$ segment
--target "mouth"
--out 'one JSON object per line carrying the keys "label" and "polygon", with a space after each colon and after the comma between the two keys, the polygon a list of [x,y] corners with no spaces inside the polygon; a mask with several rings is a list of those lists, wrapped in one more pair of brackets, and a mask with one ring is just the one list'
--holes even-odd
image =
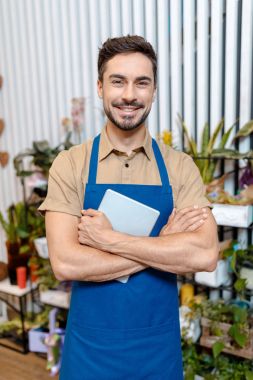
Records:
{"label": "mouth", "polygon": [[115,105],[114,107],[118,109],[120,112],[119,111],[120,116],[124,117],[125,116],[135,116],[135,115],[139,109],[143,108],[142,106],[126,105]]}

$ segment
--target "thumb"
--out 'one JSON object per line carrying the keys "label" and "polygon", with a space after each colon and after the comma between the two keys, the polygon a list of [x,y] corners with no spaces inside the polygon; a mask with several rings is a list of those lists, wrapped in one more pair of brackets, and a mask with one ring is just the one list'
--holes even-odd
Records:
{"label": "thumb", "polygon": [[167,223],[172,221],[176,214],[176,208],[173,208],[172,212],[169,217],[168,220],[168,222]]}
{"label": "thumb", "polygon": [[91,209],[92,208],[85,210],[81,210],[81,214],[84,216],[92,216],[90,217],[101,215],[101,212],[97,210]]}

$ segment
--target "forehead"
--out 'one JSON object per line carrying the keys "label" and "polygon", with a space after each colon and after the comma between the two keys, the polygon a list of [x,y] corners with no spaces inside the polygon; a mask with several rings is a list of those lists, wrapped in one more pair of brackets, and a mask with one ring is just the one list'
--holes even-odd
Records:
{"label": "forehead", "polygon": [[119,74],[125,76],[129,78],[144,76],[149,76],[152,80],[153,76],[153,69],[151,60],[142,53],[135,52],[133,53],[124,53],[118,54],[111,59],[106,63],[104,74],[104,79],[108,78],[111,75],[115,74]]}

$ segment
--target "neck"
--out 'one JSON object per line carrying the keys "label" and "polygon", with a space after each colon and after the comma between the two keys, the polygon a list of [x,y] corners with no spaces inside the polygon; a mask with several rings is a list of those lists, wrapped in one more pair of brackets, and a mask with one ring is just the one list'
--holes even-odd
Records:
{"label": "neck", "polygon": [[146,132],[146,128],[144,124],[141,125],[135,129],[130,131],[121,130],[110,122],[108,122],[106,126],[106,129],[107,135],[110,141],[115,148],[120,151],[125,152],[129,155],[134,149],[138,147],[143,143],[145,136]]}

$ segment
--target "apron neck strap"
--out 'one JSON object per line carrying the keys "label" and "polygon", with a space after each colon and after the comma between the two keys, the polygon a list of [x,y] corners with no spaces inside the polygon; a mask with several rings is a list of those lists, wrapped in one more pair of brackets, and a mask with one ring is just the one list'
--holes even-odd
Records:
{"label": "apron neck strap", "polygon": [[[100,134],[94,138],[91,155],[89,168],[89,172],[88,183],[91,184],[95,185],[96,183],[97,171],[98,162],[99,148],[100,138]],[[158,145],[156,141],[152,138],[152,146],[156,160],[160,175],[162,186],[168,188],[170,185],[169,179],[166,167],[161,153]]]}
{"label": "apron neck strap", "polygon": [[93,142],[91,155],[89,168],[89,172],[88,183],[91,184],[96,184],[97,171],[98,161],[99,146],[100,140],[100,134],[94,138]]}
{"label": "apron neck strap", "polygon": [[156,141],[152,137],[152,146],[156,160],[160,175],[162,186],[166,188],[170,187],[169,177],[161,152],[158,145]]}

